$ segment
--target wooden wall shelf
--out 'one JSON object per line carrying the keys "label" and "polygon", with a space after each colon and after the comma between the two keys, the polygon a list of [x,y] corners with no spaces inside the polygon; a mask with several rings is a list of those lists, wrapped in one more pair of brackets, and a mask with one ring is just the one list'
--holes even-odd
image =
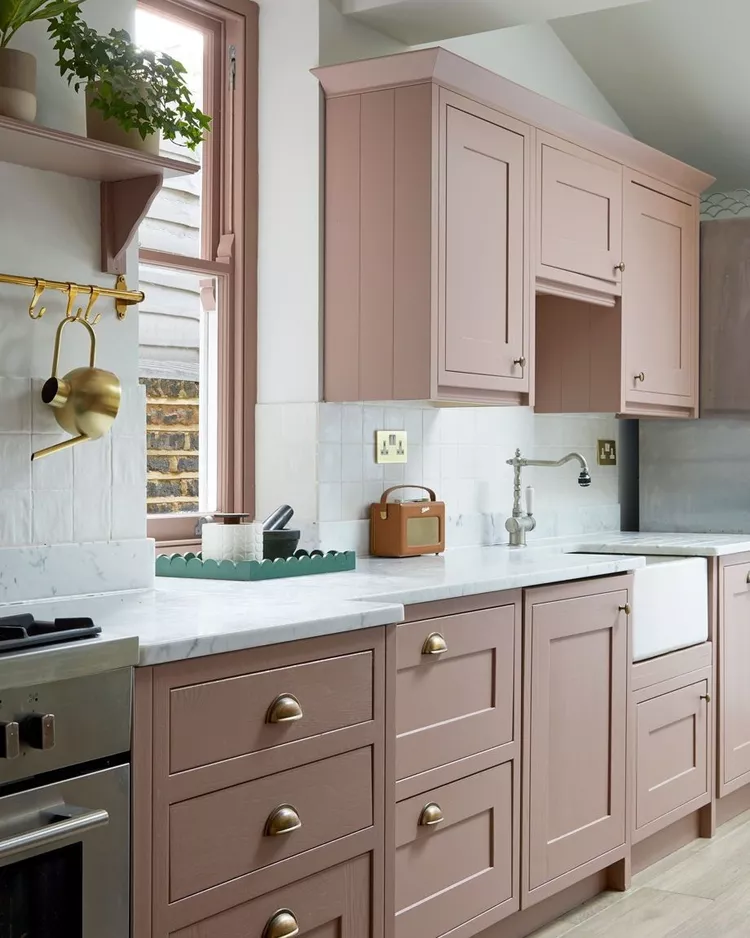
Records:
{"label": "wooden wall shelf", "polygon": [[196,164],[147,154],[61,131],[0,116],[0,161],[96,181],[101,182],[101,223],[102,271],[117,274],[125,273],[125,251],[162,184],[165,178],[194,174],[199,168]]}

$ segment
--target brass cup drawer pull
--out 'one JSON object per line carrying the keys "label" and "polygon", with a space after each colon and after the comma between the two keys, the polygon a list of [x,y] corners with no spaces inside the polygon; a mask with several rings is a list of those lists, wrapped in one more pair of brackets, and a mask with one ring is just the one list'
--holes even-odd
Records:
{"label": "brass cup drawer pull", "polygon": [[300,702],[296,696],[288,693],[284,693],[277,696],[271,704],[268,709],[265,722],[269,724],[290,723],[300,720],[304,715]]}
{"label": "brass cup drawer pull", "polygon": [[444,821],[444,816],[439,805],[435,803],[429,803],[423,807],[419,817],[418,825],[424,827],[434,827]]}
{"label": "brass cup drawer pull", "polygon": [[631,607],[629,603],[625,603],[625,604],[618,607],[619,611],[624,612],[628,617],[631,613]]}
{"label": "brass cup drawer pull", "polygon": [[302,827],[302,822],[299,815],[294,807],[288,804],[279,805],[269,816],[264,827],[264,836],[271,837],[286,835],[298,830]]}
{"label": "brass cup drawer pull", "polygon": [[700,695],[700,699],[706,701],[706,703],[710,703],[711,702],[711,698],[709,694],[704,694],[706,695]]}
{"label": "brass cup drawer pull", "polygon": [[438,656],[447,653],[448,647],[444,638],[439,632],[433,632],[427,636],[422,647],[421,654],[424,655]]}
{"label": "brass cup drawer pull", "polygon": [[288,909],[281,909],[274,914],[267,922],[263,932],[263,938],[294,938],[300,933],[299,924],[294,914]]}

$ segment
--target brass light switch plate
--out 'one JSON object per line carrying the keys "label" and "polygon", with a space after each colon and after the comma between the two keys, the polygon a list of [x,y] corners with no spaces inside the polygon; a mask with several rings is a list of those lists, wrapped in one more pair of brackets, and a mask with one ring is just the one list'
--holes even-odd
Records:
{"label": "brass light switch plate", "polygon": [[407,435],[406,431],[376,431],[376,462],[380,464],[385,463],[407,463]]}
{"label": "brass light switch plate", "polygon": [[612,440],[597,440],[597,461],[600,466],[614,466],[617,464],[616,441]]}

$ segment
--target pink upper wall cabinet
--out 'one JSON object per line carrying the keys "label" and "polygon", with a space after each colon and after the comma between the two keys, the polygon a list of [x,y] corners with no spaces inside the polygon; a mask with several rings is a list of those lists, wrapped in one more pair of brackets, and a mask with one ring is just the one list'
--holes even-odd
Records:
{"label": "pink upper wall cabinet", "polygon": [[623,297],[622,301],[624,348],[623,389],[625,413],[648,413],[650,409],[660,412],[673,408],[697,413],[699,323],[698,318],[699,232],[698,199],[634,173],[628,173],[625,182],[623,247],[626,267],[623,277]]}
{"label": "pink upper wall cabinet", "polygon": [[[324,398],[331,401],[428,400],[458,403],[533,404],[538,395],[542,411],[616,410],[629,415],[695,416],[697,369],[697,195],[714,181],[704,173],[438,47],[315,69],[325,95],[325,201]],[[544,323],[536,322],[535,292],[555,301],[585,304],[585,316],[572,315],[563,328],[555,306],[545,306]],[[599,324],[591,308],[613,313]],[[544,368],[538,369],[537,342],[543,343]],[[561,377],[558,359],[569,357]]]}
{"label": "pink upper wall cabinet", "polygon": [[438,388],[464,391],[528,393],[528,311],[529,297],[527,236],[529,200],[527,165],[529,158],[529,128],[449,91],[440,90],[438,273],[439,297]]}
{"label": "pink upper wall cabinet", "polygon": [[531,152],[528,126],[429,82],[331,98],[326,105],[326,178],[324,398],[339,401],[404,399],[527,404],[530,380],[529,315],[531,292],[528,244],[530,209],[529,174]]}
{"label": "pink upper wall cabinet", "polygon": [[579,295],[582,299],[612,306],[621,291],[622,235],[622,165],[592,152],[541,132],[537,136],[537,291],[566,296]]}

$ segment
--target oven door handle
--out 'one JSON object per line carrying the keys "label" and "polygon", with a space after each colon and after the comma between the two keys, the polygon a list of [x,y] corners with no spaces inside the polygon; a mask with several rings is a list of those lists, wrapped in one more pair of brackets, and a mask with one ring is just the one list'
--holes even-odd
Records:
{"label": "oven door handle", "polygon": [[0,861],[24,852],[49,845],[68,838],[73,835],[86,833],[95,828],[109,823],[109,815],[106,810],[80,808],[68,805],[61,806],[44,810],[40,815],[40,819],[61,818],[29,831],[4,839],[0,841]]}

